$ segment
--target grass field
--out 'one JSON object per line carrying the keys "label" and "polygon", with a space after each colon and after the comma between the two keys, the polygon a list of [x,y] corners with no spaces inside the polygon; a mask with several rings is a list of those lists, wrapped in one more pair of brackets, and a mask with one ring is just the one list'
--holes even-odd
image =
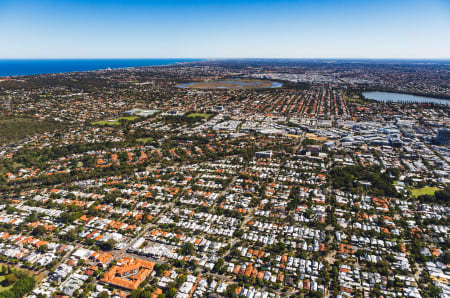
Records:
{"label": "grass field", "polygon": [[6,287],[4,287],[1,285],[3,281],[4,281],[6,277],[5,275],[1,275],[0,278],[0,292],[3,292],[8,290],[12,288],[13,286],[13,284]]}
{"label": "grass field", "polygon": [[121,117],[114,119],[115,121],[124,120],[131,121],[139,119],[139,117],[135,116],[124,116],[122,117]]}
{"label": "grass field", "polygon": [[104,125],[111,126],[115,126],[120,125],[120,120],[131,121],[133,121],[140,118],[136,116],[129,116],[125,117],[121,117],[111,120],[102,120],[90,123],[93,125],[95,125],[106,126]]}
{"label": "grass field", "polygon": [[346,94],[345,96],[345,100],[349,102],[359,103],[363,103],[364,101],[358,98],[354,98],[348,97]]}
{"label": "grass field", "polygon": [[416,197],[415,198],[422,195],[433,195],[436,191],[440,190],[440,189],[436,187],[432,187],[426,186],[426,187],[418,189],[411,189],[411,193],[412,197]]}
{"label": "grass field", "polygon": [[108,126],[114,126],[119,125],[121,124],[117,121],[106,121],[102,120],[100,121],[93,122],[90,124],[94,125],[98,125],[103,126],[107,125]]}
{"label": "grass field", "polygon": [[137,141],[145,144],[149,142],[153,141],[153,138],[149,137],[145,138],[138,138]]}
{"label": "grass field", "polygon": [[186,116],[188,117],[201,117],[207,119],[209,119],[212,115],[213,114],[201,113],[191,113]]}
{"label": "grass field", "polygon": [[315,141],[324,142],[328,141],[329,139],[326,137],[320,137],[314,134],[308,133],[306,133],[305,136],[307,139],[311,139]]}

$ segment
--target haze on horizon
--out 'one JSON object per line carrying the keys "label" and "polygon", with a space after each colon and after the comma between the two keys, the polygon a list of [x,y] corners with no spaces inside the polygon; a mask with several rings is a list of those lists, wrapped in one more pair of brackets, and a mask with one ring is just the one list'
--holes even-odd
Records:
{"label": "haze on horizon", "polygon": [[186,58],[345,58],[450,59],[450,2],[445,0],[353,1],[310,0],[300,1],[281,0],[239,1],[198,0],[194,1],[171,0],[149,1],[142,0],[78,1],[58,1],[52,0],[30,1],[0,0],[0,20],[2,45],[0,49],[0,58],[165,58],[169,57]]}

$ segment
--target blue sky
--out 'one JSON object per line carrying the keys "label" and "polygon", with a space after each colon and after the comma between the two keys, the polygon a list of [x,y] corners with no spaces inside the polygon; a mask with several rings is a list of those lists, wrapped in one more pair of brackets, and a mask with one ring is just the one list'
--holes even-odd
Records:
{"label": "blue sky", "polygon": [[327,1],[323,0],[301,1],[232,1],[172,0],[150,1],[118,0],[100,1],[0,0],[0,58],[164,58],[168,57],[187,58],[234,58],[238,57],[267,58],[450,58],[450,0],[419,0]]}

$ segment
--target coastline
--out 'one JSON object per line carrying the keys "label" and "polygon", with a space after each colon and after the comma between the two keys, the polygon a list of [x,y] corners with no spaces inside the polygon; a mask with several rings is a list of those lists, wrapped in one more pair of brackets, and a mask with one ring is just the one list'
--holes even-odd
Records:
{"label": "coastline", "polygon": [[141,58],[131,59],[114,58],[112,59],[0,59],[0,79],[4,79],[40,75],[63,74],[67,73],[84,72],[107,70],[109,69],[113,70],[144,67],[162,66],[204,61],[204,59],[186,58]]}

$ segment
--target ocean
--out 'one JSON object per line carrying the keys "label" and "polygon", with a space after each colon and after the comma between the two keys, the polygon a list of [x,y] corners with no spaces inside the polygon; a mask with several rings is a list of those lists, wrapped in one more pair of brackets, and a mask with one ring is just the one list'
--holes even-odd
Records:
{"label": "ocean", "polygon": [[171,58],[169,59],[0,59],[0,77],[11,76],[30,75],[56,73],[60,73],[82,71],[90,71],[111,68],[110,69],[145,66],[154,66],[174,64],[180,62],[189,62],[202,61],[202,59],[182,59]]}

